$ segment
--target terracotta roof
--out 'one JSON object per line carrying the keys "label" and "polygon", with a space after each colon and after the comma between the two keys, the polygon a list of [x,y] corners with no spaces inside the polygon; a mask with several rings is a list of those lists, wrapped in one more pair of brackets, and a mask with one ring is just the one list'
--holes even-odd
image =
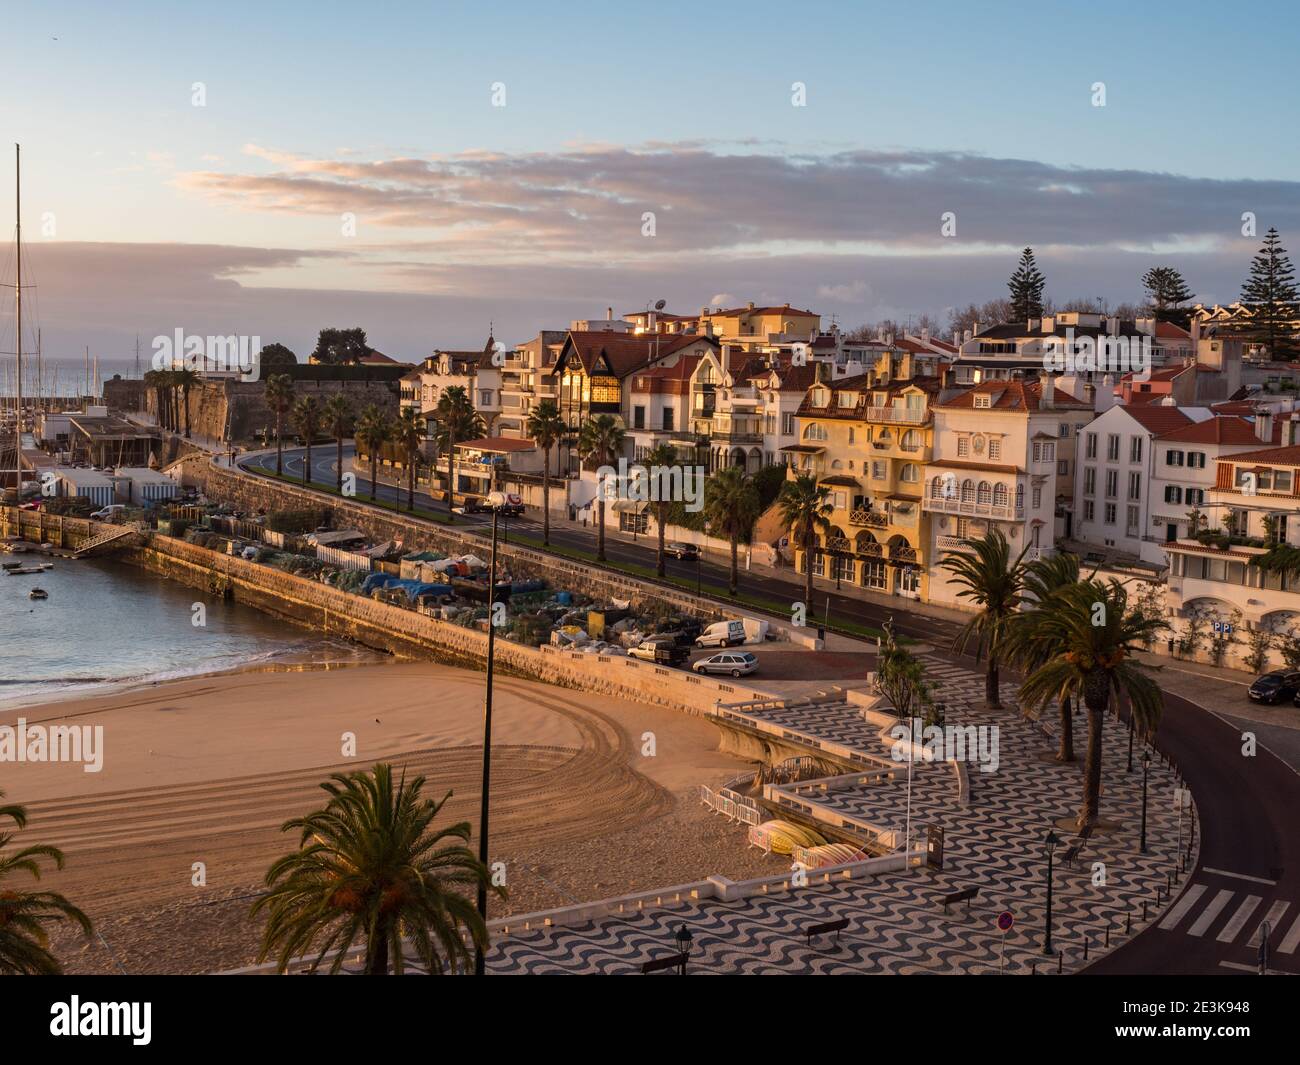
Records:
{"label": "terracotta roof", "polygon": [[[1150,370],[1140,383],[1148,381],[1161,382],[1173,381],[1183,373],[1189,371],[1195,373],[1199,368],[1193,364],[1185,366],[1167,367],[1156,370]],[[1120,378],[1120,382],[1134,382],[1135,374],[1131,371]]]}
{"label": "terracotta roof", "polygon": [[640,377],[660,379],[689,379],[703,357],[699,355],[687,355],[681,357],[676,363],[671,366],[658,365],[638,371]]}
{"label": "terracotta roof", "polygon": [[801,310],[786,304],[781,306],[757,306],[752,308],[745,306],[714,311],[710,314],[725,316],[744,314],[793,314],[799,316],[808,316],[819,317],[818,313],[808,310]]}
{"label": "terracotta roof", "polygon": [[[1262,444],[1252,423],[1242,418],[1234,416],[1218,416],[1199,422],[1193,422],[1157,435],[1160,440],[1172,442],[1214,444]],[[1282,422],[1276,421],[1273,427],[1273,441],[1280,440]]]}
{"label": "terracotta roof", "polygon": [[1150,432],[1157,436],[1185,425],[1192,420],[1184,412],[1177,407],[1158,405],[1140,405],[1132,407],[1125,405],[1119,408]]}
{"label": "terracotta roof", "polygon": [[485,437],[462,441],[458,441],[455,447],[487,451],[510,452],[517,452],[535,450],[536,446],[532,441],[501,437]]}
{"label": "terracotta roof", "polygon": [[[996,399],[992,400],[990,409],[1036,411],[1040,410],[1041,384],[1037,381],[1026,381],[1016,377],[1015,379],[986,381],[939,405],[946,408],[984,409],[975,407],[975,396],[982,394],[996,395]],[[1075,410],[1091,410],[1091,404],[1076,399],[1068,393],[1058,388],[1054,388],[1054,404],[1056,409]]]}
{"label": "terracotta roof", "polygon": [[1158,321],[1155,330],[1155,337],[1163,339],[1170,339],[1191,340],[1191,333],[1172,322]]}
{"label": "terracotta roof", "polygon": [[1246,462],[1256,462],[1268,465],[1300,466],[1300,445],[1290,445],[1292,446],[1265,448],[1224,457],[1221,461],[1237,463]]}
{"label": "terracotta roof", "polygon": [[583,368],[588,371],[604,356],[615,376],[621,379],[638,370],[647,367],[652,361],[699,342],[717,344],[716,340],[695,334],[670,335],[658,334],[625,334],[608,331],[570,331],[567,336],[564,351],[572,348]]}
{"label": "terracotta roof", "polygon": [[968,460],[933,459],[929,465],[936,467],[965,469],[1007,473],[1021,473],[1025,471],[1014,465],[984,463]]}

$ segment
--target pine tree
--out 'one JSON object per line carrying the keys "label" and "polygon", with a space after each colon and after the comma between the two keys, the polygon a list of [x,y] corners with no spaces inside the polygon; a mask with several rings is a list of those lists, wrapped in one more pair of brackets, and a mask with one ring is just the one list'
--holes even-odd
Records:
{"label": "pine tree", "polygon": [[1194,299],[1194,294],[1189,291],[1185,280],[1179,271],[1171,267],[1158,266],[1150,269],[1142,276],[1141,281],[1147,293],[1148,306],[1158,321],[1173,322],[1187,328],[1190,312],[1179,305]]}
{"label": "pine tree", "polygon": [[1252,262],[1249,277],[1243,286],[1240,301],[1250,312],[1248,330],[1267,344],[1270,357],[1286,357],[1300,351],[1295,338],[1296,323],[1300,316],[1300,299],[1295,282],[1294,268],[1275,228],[1271,227],[1267,232],[1263,246]]}
{"label": "pine tree", "polygon": [[1037,268],[1032,248],[1026,247],[1023,252],[1016,271],[1008,281],[1012,309],[1011,320],[1023,322],[1031,318],[1040,317],[1043,312],[1043,292],[1046,278]]}

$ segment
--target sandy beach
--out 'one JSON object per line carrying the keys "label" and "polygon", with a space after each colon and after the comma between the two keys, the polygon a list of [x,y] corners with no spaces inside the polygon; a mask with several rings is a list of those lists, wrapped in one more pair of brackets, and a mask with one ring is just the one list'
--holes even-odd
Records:
{"label": "sandy beach", "polygon": [[[88,774],[80,764],[5,764],[6,799],[28,805],[31,821],[19,841],[55,844],[67,854],[68,866],[42,882],[67,894],[94,918],[99,935],[90,943],[60,932],[59,950],[71,972],[204,972],[254,961],[260,931],[246,910],[270,862],[297,842],[279,831],[283,821],[323,803],[322,779],[384,759],[428,777],[427,794],[453,793],[444,815],[477,826],[484,675],[429,663],[397,663],[309,672],[251,672],[167,682],[0,715],[4,724],[103,726],[103,770]],[[722,783],[748,766],[717,751],[717,732],[707,721],[677,712],[509,678],[497,678],[493,738],[492,860],[506,862],[510,899],[493,907],[495,917],[721,874],[739,878],[778,872],[779,861],[747,848],[743,830],[709,814],[695,799],[696,785]],[[195,863],[203,863],[206,884],[193,884]],[[349,733],[355,737],[355,757],[344,754]]]}

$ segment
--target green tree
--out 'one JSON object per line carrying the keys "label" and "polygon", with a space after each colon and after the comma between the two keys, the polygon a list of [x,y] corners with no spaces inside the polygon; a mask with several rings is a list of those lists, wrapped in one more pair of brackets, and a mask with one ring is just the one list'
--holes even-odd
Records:
{"label": "green tree", "polygon": [[319,401],[313,396],[305,396],[298,399],[291,412],[293,422],[298,432],[303,439],[306,451],[303,484],[310,484],[312,465],[312,443],[321,429],[322,419],[322,411]]}
{"label": "green tree", "polygon": [[[1034,608],[1013,614],[1007,628],[1007,639],[1004,652],[1008,660],[1027,673],[1048,661],[1061,650],[1038,632],[1043,605],[1062,590],[1077,584],[1080,578],[1080,568],[1077,556],[1063,551],[1050,557],[1035,559],[1025,566],[1022,590],[1024,597]],[[1073,695],[1069,692],[1058,694],[1060,740],[1057,761],[1067,763],[1075,761],[1073,737]],[[1021,707],[1028,711],[1028,703]]]}
{"label": "green tree", "polygon": [[[593,417],[581,427],[577,442],[577,450],[581,459],[588,464],[589,469],[597,470],[601,467],[612,465],[623,452],[626,433],[612,415],[603,414]],[[596,502],[597,506],[597,560],[605,562],[605,505],[609,485],[598,478]]]}
{"label": "green tree", "polygon": [[285,345],[277,342],[264,346],[261,350],[258,357],[258,364],[262,371],[269,371],[297,365],[298,361],[295,353]]}
{"label": "green tree", "polygon": [[1300,316],[1300,299],[1295,282],[1294,268],[1275,228],[1269,228],[1263,246],[1252,262],[1249,276],[1242,289],[1240,300],[1249,313],[1248,327],[1252,334],[1262,339],[1267,346],[1270,358],[1287,358],[1300,351],[1296,344],[1295,329]]}
{"label": "green tree", "polygon": [[1009,622],[1019,607],[1024,576],[1024,550],[1012,561],[1008,540],[1000,530],[994,529],[979,539],[966,539],[962,543],[971,550],[950,552],[940,560],[939,567],[951,573],[950,581],[960,587],[956,597],[967,600],[977,611],[955,638],[953,648],[963,654],[972,640],[976,642],[976,661],[987,652],[986,687],[986,703],[991,708],[1000,708],[999,661]]}
{"label": "green tree", "polygon": [[394,427],[394,437],[402,451],[407,468],[408,490],[408,510],[415,511],[415,488],[416,472],[420,446],[425,434],[425,423],[418,411],[411,407],[404,407],[400,411]]}
{"label": "green tree", "polygon": [[392,438],[392,424],[388,415],[375,404],[369,404],[362,410],[355,429],[355,436],[359,449],[363,449],[368,457],[370,469],[370,500],[375,500],[377,496],[377,481],[378,463],[382,449]]}
{"label": "green tree", "polygon": [[758,492],[741,467],[728,467],[707,480],[705,484],[704,509],[710,534],[730,541],[729,593],[734,597],[738,589],[738,544],[750,542],[754,526],[760,515]]}
{"label": "green tree", "polygon": [[283,418],[292,407],[294,395],[292,378],[284,374],[274,374],[267,378],[265,386],[265,400],[274,417],[277,452],[276,475],[281,475],[283,471],[282,454],[283,450],[282,431]]}
{"label": "green tree", "polygon": [[550,462],[552,450],[563,438],[567,430],[555,401],[547,399],[537,404],[529,413],[525,433],[544,454],[543,474],[543,543],[549,547],[550,516],[549,505],[550,475]]}
{"label": "green tree", "polygon": [[191,424],[189,402],[190,391],[201,382],[200,375],[190,368],[184,368],[174,372],[174,381],[180,392],[180,402],[184,415],[184,437],[187,439],[191,438]]}
{"label": "green tree", "polygon": [[330,327],[320,330],[316,345],[310,357],[312,361],[323,364],[332,365],[352,364],[358,362],[370,352],[366,331],[359,327],[344,329]]}
{"label": "green tree", "polygon": [[1141,281],[1146,293],[1148,308],[1157,320],[1174,323],[1186,328],[1188,324],[1189,311],[1180,305],[1191,301],[1194,297],[1181,273],[1173,267],[1157,266],[1151,268],[1142,276]]}
{"label": "green tree", "polygon": [[325,428],[336,443],[336,489],[341,495],[343,486],[343,454],[344,442],[352,430],[353,414],[350,400],[340,392],[332,395],[326,402],[323,409],[323,423]]}
{"label": "green tree", "polygon": [[1025,247],[1016,270],[1008,281],[1011,307],[1011,321],[1023,322],[1031,318],[1040,317],[1043,313],[1043,292],[1045,284],[1045,276],[1038,270],[1032,248]]}
{"label": "green tree", "polygon": [[[60,975],[64,970],[49,949],[48,927],[68,921],[75,923],[88,938],[93,932],[91,920],[78,908],[58,893],[24,891],[6,884],[15,874],[24,873],[39,881],[42,873],[42,862],[50,862],[57,869],[64,868],[65,858],[61,851],[49,845],[32,845],[6,853],[6,848],[14,837],[15,832],[0,832],[0,975]],[[10,820],[18,831],[28,823],[26,809],[19,805],[0,805],[0,820]]]}
{"label": "green tree", "polygon": [[505,891],[492,885],[490,872],[469,850],[470,824],[464,821],[439,829],[433,825],[451,792],[439,802],[423,798],[424,776],[394,781],[391,766],[381,762],[368,771],[332,775],[321,787],[331,796],[323,809],[285,822],[281,831],[300,833],[298,849],[274,862],[265,877],[268,892],[253,904],[253,913],[267,912],[261,959],[276,953],[278,969],[283,973],[295,957],[313,953],[312,972],[333,952],[328,972],[337,975],[353,946],[364,940],[364,972],[369,975],[402,974],[407,966],[403,950],[410,949],[429,974],[464,971],[470,966],[474,948],[487,949],[488,931],[470,896],[483,884],[502,897]]}
{"label": "green tree", "polygon": [[1031,705],[1040,705],[1067,692],[1082,699],[1088,715],[1088,741],[1085,759],[1083,800],[1077,821],[1079,829],[1097,822],[1101,789],[1104,720],[1114,695],[1126,701],[1134,721],[1148,737],[1153,734],[1163,707],[1163,695],[1146,667],[1136,655],[1164,624],[1162,620],[1149,618],[1129,608],[1127,590],[1118,580],[1102,581],[1092,579],[1058,591],[1039,607],[1042,616],[1037,625],[1038,636],[1058,650],[1025,678],[1019,690],[1022,700]]}
{"label": "green tree", "polygon": [[454,522],[455,516],[451,511],[455,501],[457,465],[456,443],[478,438],[483,435],[485,431],[482,419],[475,410],[463,386],[450,386],[442,391],[435,409],[437,424],[435,439],[440,452],[447,455],[448,467],[448,487],[447,498],[450,521]]}
{"label": "green tree", "polygon": [[658,477],[659,491],[652,493],[654,497],[651,502],[657,525],[657,561],[656,572],[658,577],[662,578],[666,575],[665,552],[666,529],[673,500],[666,497],[662,489],[671,477],[670,471],[680,466],[676,449],[664,442],[653,447],[644,457],[643,463],[652,478]]}
{"label": "green tree", "polygon": [[812,475],[802,473],[784,483],[777,498],[783,525],[790,530],[792,541],[803,551],[805,568],[805,606],[810,613],[813,608],[813,560],[818,534],[827,534],[830,529],[829,518],[834,509],[828,488],[818,485]]}

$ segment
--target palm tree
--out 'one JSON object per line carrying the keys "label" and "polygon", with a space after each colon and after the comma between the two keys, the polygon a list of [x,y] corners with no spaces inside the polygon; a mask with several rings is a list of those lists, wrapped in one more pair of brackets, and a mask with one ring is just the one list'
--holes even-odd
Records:
{"label": "palm tree", "polygon": [[164,382],[165,378],[164,371],[151,369],[145,372],[142,379],[144,387],[152,391],[154,395],[158,424],[160,428],[165,428],[165,418],[163,406]]}
{"label": "palm tree", "polygon": [[449,521],[454,522],[454,514],[450,511],[454,505],[456,481],[456,443],[482,436],[485,431],[483,421],[474,408],[463,386],[450,386],[442,391],[435,409],[437,422],[436,439],[440,453],[446,453],[448,460],[448,486],[447,499],[449,514]]}
{"label": "palm tree", "polygon": [[657,527],[657,577],[664,578],[666,573],[665,557],[665,541],[668,516],[673,500],[665,497],[662,487],[668,480],[668,472],[680,465],[676,449],[665,443],[661,443],[650,450],[645,456],[643,462],[652,475],[660,479],[660,490],[653,493],[651,504],[655,515]]}
{"label": "palm tree", "polygon": [[730,563],[729,586],[730,593],[734,598],[738,589],[738,545],[742,542],[749,543],[754,526],[760,514],[761,503],[758,491],[742,467],[729,467],[714,475],[705,483],[704,510],[710,534],[730,540]]}
{"label": "palm tree", "polygon": [[[1059,650],[1037,633],[1043,607],[1056,593],[1079,582],[1080,568],[1077,556],[1063,552],[1047,558],[1034,559],[1025,567],[1022,591],[1027,599],[1032,600],[1033,609],[1021,611],[1011,617],[1003,654],[1024,673],[1028,674],[1049,660]],[[1063,763],[1073,762],[1075,758],[1073,739],[1073,696],[1067,693],[1058,698],[1060,738],[1057,760]],[[1022,710],[1030,706],[1022,700]]]}
{"label": "palm tree", "polygon": [[292,409],[291,416],[296,428],[304,440],[306,452],[303,479],[304,486],[310,483],[312,466],[312,443],[321,428],[322,412],[319,402],[314,396],[305,396],[298,400]]}
{"label": "palm tree", "polygon": [[545,546],[549,546],[549,510],[550,458],[552,449],[562,440],[567,430],[555,401],[547,399],[540,402],[529,414],[526,427],[526,434],[544,453],[543,482],[543,541]]}
{"label": "palm tree", "polygon": [[345,394],[335,392],[326,403],[323,410],[323,425],[334,439],[337,447],[336,462],[336,489],[341,495],[343,484],[343,453],[344,441],[351,431],[353,418],[351,405]]}
{"label": "palm tree", "polygon": [[369,404],[361,412],[355,431],[355,435],[359,448],[363,448],[368,455],[370,466],[370,500],[375,500],[377,496],[377,470],[380,453],[385,444],[391,439],[392,433],[391,423],[386,413],[374,404]]}
{"label": "palm tree", "polygon": [[1019,607],[1024,573],[1023,559],[1027,546],[1012,563],[1008,541],[1000,530],[993,529],[980,539],[965,539],[962,544],[974,552],[959,551],[949,552],[938,564],[952,574],[950,581],[962,588],[956,597],[967,599],[979,610],[962,629],[953,642],[953,649],[963,654],[972,638],[976,639],[976,662],[986,651],[989,655],[986,676],[986,705],[991,708],[1001,708],[998,667],[1008,621]]}
{"label": "palm tree", "polygon": [[466,845],[471,835],[468,821],[435,830],[431,827],[451,793],[438,802],[423,798],[424,776],[394,781],[391,766],[381,762],[368,771],[334,774],[321,787],[331,796],[324,808],[284,823],[282,831],[300,831],[299,849],[277,860],[265,874],[269,892],[254,903],[252,912],[268,911],[261,959],[276,951],[279,971],[284,972],[294,957],[314,952],[313,972],[331,951],[335,952],[328,972],[337,974],[357,940],[365,939],[364,972],[369,975],[402,974],[405,968],[404,948],[412,949],[428,973],[459,972],[470,964],[472,952],[463,935],[478,949],[487,948],[488,929],[474,906],[473,892],[490,881],[490,873]]}
{"label": "palm tree", "polygon": [[1097,822],[1101,784],[1103,728],[1112,693],[1128,702],[1131,717],[1151,735],[1159,720],[1163,704],[1162,692],[1137,654],[1167,623],[1129,608],[1127,589],[1118,581],[1093,579],[1062,588],[1049,597],[1035,613],[1040,615],[1035,626],[1036,637],[1057,650],[1026,677],[1020,688],[1022,700],[1039,705],[1068,693],[1082,698],[1088,714],[1088,743],[1085,758],[1083,801],[1077,822],[1080,829]]}
{"label": "palm tree", "polygon": [[180,388],[181,405],[184,412],[184,437],[188,440],[191,436],[191,425],[188,401],[191,389],[200,383],[201,379],[198,373],[189,368],[184,368],[174,372],[174,382]]}
{"label": "palm tree", "polygon": [[291,407],[293,400],[293,380],[288,374],[273,374],[266,380],[265,391],[266,403],[274,415],[277,450],[277,459],[276,474],[282,476],[282,453],[283,449],[281,436],[282,420]]}
{"label": "palm tree", "polygon": [[[29,892],[3,887],[3,882],[14,873],[26,872],[36,879],[41,878],[41,860],[51,861],[56,869],[63,869],[65,862],[63,853],[55,847],[35,844],[7,854],[3,851],[15,833],[0,833],[0,975],[59,975],[63,971],[60,962],[50,953],[47,926],[69,921],[76,923],[87,937],[94,931],[90,919],[62,895],[51,892]],[[0,819],[9,819],[20,831],[27,823],[26,809],[18,805],[0,805]]]}
{"label": "palm tree", "polygon": [[829,515],[835,510],[828,488],[818,485],[811,475],[802,472],[792,480],[787,480],[782,486],[778,497],[783,525],[791,531],[794,540],[804,552],[805,568],[805,607],[811,612],[813,592],[813,554],[818,533],[826,533],[830,530]]}
{"label": "palm tree", "polygon": [[425,424],[419,412],[412,407],[405,407],[400,410],[394,426],[394,439],[402,449],[407,467],[408,489],[408,509],[413,512],[415,508],[415,486],[417,462],[420,446],[425,434]]}
{"label": "palm tree", "polygon": [[[625,439],[625,431],[612,415],[604,414],[593,417],[580,428],[577,444],[578,455],[593,469],[612,465],[623,452]],[[597,561],[605,562],[605,508],[608,486],[603,482],[598,482],[597,491],[598,520],[597,525]]]}

